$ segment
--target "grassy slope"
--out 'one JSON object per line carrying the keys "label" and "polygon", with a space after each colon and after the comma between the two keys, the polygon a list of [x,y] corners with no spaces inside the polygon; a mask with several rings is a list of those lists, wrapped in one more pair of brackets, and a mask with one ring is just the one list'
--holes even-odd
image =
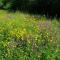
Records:
{"label": "grassy slope", "polygon": [[7,11],[0,10],[0,60],[60,60],[60,52],[59,54],[60,50],[59,45],[60,45],[59,40],[60,42],[60,27],[59,29],[60,25],[59,23],[56,19],[52,19],[52,22],[50,19],[48,20],[44,17],[43,16],[39,18],[35,17],[37,16],[21,13],[22,12],[11,13],[5,12]]}

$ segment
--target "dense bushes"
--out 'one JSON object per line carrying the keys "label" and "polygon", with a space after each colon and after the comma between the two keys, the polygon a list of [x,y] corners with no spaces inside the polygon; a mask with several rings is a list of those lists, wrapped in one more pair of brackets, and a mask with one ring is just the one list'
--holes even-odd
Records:
{"label": "dense bushes", "polygon": [[60,2],[59,4],[60,0],[1,0],[0,3],[0,7],[3,7],[5,9],[9,9],[18,10],[22,10],[36,13],[40,13],[48,15],[52,15],[55,16],[53,15],[58,16],[56,15],[60,16]]}

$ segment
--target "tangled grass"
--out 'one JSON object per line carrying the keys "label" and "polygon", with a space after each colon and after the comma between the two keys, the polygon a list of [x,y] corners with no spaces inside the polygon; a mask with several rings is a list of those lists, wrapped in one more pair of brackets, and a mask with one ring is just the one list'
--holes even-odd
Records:
{"label": "tangled grass", "polygon": [[55,19],[51,20],[53,21],[49,20],[48,20],[44,17],[40,17],[39,19],[33,16],[19,12],[13,13],[9,13],[5,11],[1,10],[0,13],[0,60],[60,60],[60,30],[59,26],[60,26],[59,22]]}

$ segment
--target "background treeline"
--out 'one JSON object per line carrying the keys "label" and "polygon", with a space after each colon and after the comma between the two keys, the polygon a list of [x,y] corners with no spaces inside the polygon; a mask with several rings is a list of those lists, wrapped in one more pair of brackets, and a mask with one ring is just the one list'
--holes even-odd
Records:
{"label": "background treeline", "polygon": [[0,0],[0,8],[11,10],[22,10],[35,13],[39,13],[49,15],[56,16],[60,16],[60,0]]}

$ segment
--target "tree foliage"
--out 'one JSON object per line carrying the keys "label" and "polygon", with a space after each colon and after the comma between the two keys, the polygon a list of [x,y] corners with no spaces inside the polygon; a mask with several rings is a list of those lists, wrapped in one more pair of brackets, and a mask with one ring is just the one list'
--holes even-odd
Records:
{"label": "tree foliage", "polygon": [[31,12],[40,13],[45,14],[56,15],[60,15],[59,10],[60,12],[60,0],[0,0],[0,7],[4,7],[2,8],[7,9],[19,10],[23,10],[26,11],[24,10]]}

